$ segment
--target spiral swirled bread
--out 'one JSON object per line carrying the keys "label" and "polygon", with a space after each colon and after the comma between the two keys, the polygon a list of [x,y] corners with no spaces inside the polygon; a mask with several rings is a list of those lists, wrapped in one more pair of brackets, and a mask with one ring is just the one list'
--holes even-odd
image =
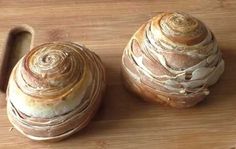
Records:
{"label": "spiral swirled bread", "polygon": [[122,58],[122,72],[125,84],[129,89],[141,96],[146,100],[150,101],[163,103],[178,108],[195,106],[194,105],[205,98],[209,93],[208,87],[217,82],[224,70],[224,63],[214,35],[201,21],[187,14],[183,13],[174,12],[172,13],[162,13],[153,18],[139,28],[137,32],[132,37],[125,49]]}
{"label": "spiral swirled bread", "polygon": [[78,44],[66,42],[56,43],[47,43],[34,48],[19,61],[13,69],[9,80],[7,92],[7,111],[9,119],[16,129],[26,136],[34,140],[60,140],[76,132],[86,126],[95,113],[98,107],[105,88],[105,70],[99,57],[88,49]]}

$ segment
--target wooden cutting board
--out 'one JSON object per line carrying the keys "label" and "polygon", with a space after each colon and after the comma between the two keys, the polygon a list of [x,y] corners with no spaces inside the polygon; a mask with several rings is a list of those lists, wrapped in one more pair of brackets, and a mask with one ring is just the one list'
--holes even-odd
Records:
{"label": "wooden cutting board", "polygon": [[[119,148],[157,148],[166,149],[171,148],[190,149],[194,148],[199,149],[220,148],[224,148],[228,149],[236,147],[236,0],[208,0],[160,1],[141,1],[137,0],[131,1],[124,0],[118,1],[76,1],[63,0],[47,1],[41,0],[37,1],[23,0],[19,1],[9,0],[0,0],[0,64],[1,68],[0,85],[1,92],[0,97],[0,148],[70,148],[89,148],[96,149]],[[108,79],[108,88],[101,107],[98,113],[92,121],[85,129],[66,140],[56,143],[45,143],[32,141],[24,137],[13,128],[7,119],[4,95],[4,86],[7,81],[7,76],[15,63],[30,47],[44,43],[61,40],[78,42],[82,43],[97,53],[102,59],[106,67]],[[145,22],[159,12],[164,11],[177,11],[175,10],[189,13],[197,17],[206,23],[212,30],[215,34],[223,53],[226,64],[225,72],[220,80],[215,86],[211,88],[211,93],[205,101],[193,108],[187,109],[175,109],[159,105],[153,105],[145,102],[127,92],[123,87],[120,77],[120,69],[121,57],[123,49],[134,32]]]}

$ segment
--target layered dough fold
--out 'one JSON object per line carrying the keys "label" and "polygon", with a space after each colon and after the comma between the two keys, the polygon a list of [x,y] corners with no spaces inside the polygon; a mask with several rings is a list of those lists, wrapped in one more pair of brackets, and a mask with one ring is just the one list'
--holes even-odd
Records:
{"label": "layered dough fold", "polygon": [[180,108],[185,107],[190,107],[202,100],[209,94],[208,87],[216,83],[224,70],[224,62],[222,58],[221,52],[217,46],[217,42],[212,32],[199,20],[187,14],[183,13],[174,12],[172,13],[162,13],[148,21],[148,22],[140,27],[130,40],[123,53],[122,60],[122,72],[126,86],[133,91],[141,96],[146,100],[167,104],[171,106]]}
{"label": "layered dough fold", "polygon": [[102,63],[99,57],[88,49],[78,44],[66,42],[60,43],[47,43],[34,48],[18,62],[12,71],[9,81],[7,91],[7,111],[9,120],[14,126],[18,130],[26,136],[34,140],[60,140],[76,132],[86,126],[93,116],[98,108],[101,100],[102,95],[105,89],[105,71]]}

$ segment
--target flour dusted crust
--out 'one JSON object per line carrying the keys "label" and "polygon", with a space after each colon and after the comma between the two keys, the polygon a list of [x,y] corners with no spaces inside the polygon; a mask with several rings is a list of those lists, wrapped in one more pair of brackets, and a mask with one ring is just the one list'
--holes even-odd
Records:
{"label": "flour dusted crust", "polygon": [[189,107],[193,106],[205,98],[209,93],[208,87],[216,83],[224,70],[224,62],[222,58],[221,52],[217,46],[217,42],[212,32],[199,20],[185,13],[175,12],[171,13],[162,13],[153,18],[139,28],[138,30],[131,38],[123,53],[122,60],[122,72],[125,84],[128,88],[148,101],[163,103],[178,108]]}
{"label": "flour dusted crust", "polygon": [[8,84],[7,95],[7,111],[10,122],[14,125],[14,127],[26,136],[34,140],[60,140],[76,132],[86,126],[95,113],[99,106],[105,87],[105,71],[102,63],[99,57],[88,49],[78,44],[67,42],[57,42],[55,43],[47,43],[34,48],[18,62],[12,71]]}

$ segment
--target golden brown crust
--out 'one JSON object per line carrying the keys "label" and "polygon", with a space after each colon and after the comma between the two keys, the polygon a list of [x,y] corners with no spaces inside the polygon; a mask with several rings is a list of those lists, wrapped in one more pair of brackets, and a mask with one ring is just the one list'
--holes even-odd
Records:
{"label": "golden brown crust", "polygon": [[202,41],[207,35],[207,30],[205,26],[198,20],[195,18],[194,18],[187,14],[183,13],[163,13],[163,15],[159,15],[160,17],[153,18],[153,26],[159,28],[166,37],[173,41],[183,44],[189,45],[193,45],[198,43]]}
{"label": "golden brown crust", "polygon": [[26,136],[34,140],[49,140],[56,141],[68,137],[86,126],[96,112],[100,104],[102,96],[105,90],[105,70],[99,57],[88,49],[78,44],[66,42],[60,43],[48,43],[37,47],[32,50],[21,60],[18,63],[12,71],[7,91],[7,111],[9,119],[16,129]]}
{"label": "golden brown crust", "polygon": [[126,86],[138,95],[142,96],[145,100],[163,103],[178,108],[191,107],[205,98],[209,93],[208,86],[213,85],[217,81],[224,70],[224,62],[221,56],[221,53],[217,46],[217,43],[211,31],[199,20],[187,14],[174,12],[175,13],[162,13],[148,21],[146,24],[142,25],[138,31],[133,35],[125,49],[122,58],[122,72]]}

